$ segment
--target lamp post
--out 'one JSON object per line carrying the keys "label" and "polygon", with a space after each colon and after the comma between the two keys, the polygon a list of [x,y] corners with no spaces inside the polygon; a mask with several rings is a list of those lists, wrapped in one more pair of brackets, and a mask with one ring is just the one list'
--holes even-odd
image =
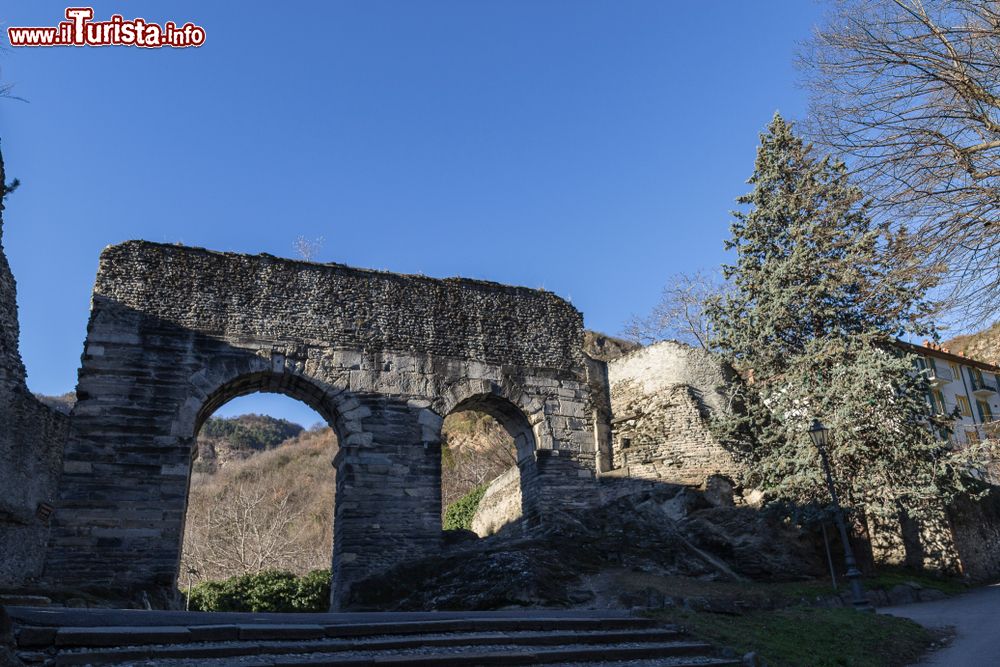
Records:
{"label": "lamp post", "polygon": [[835,520],[843,543],[845,562],[847,569],[846,576],[850,583],[853,606],[857,609],[869,609],[870,606],[864,592],[861,576],[849,539],[843,510],[839,502],[832,476],[826,451],[829,440],[830,430],[823,425],[818,419],[814,419],[808,433],[819,453],[824,473],[835,511]]}

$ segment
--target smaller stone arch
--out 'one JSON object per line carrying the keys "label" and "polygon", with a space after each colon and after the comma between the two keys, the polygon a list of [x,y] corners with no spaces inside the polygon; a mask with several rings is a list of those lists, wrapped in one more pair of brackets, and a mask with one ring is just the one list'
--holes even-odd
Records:
{"label": "smaller stone arch", "polygon": [[507,432],[513,440],[517,454],[517,464],[520,487],[520,518],[518,522],[523,529],[537,524],[538,513],[539,479],[537,460],[538,443],[549,431],[540,402],[527,400],[523,391],[509,392],[499,385],[488,381],[467,381],[454,387],[434,404],[435,412],[439,411],[442,419],[449,415],[469,411],[482,412],[494,418]]}
{"label": "smaller stone arch", "polygon": [[[431,405],[431,409],[443,419],[449,414],[466,410],[478,410],[486,413],[493,417],[517,440],[520,435],[523,442],[518,444],[519,456],[530,439],[533,450],[552,442],[551,428],[545,418],[544,403],[540,398],[528,396],[525,392],[519,389],[505,386],[489,380],[465,380],[453,384]],[[525,423],[531,435],[523,432]]]}

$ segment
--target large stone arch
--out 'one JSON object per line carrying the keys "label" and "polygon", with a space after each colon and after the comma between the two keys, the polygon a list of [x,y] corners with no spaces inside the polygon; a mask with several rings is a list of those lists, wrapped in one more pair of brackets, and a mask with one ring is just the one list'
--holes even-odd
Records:
{"label": "large stone arch", "polygon": [[189,376],[187,398],[179,407],[173,421],[172,432],[181,437],[195,437],[206,419],[226,403],[238,397],[260,392],[282,394],[303,402],[318,413],[334,431],[339,440],[350,434],[364,430],[360,418],[342,420],[340,415],[350,403],[351,394],[343,388],[329,385],[320,379],[303,374],[293,365],[289,366],[279,354],[268,360],[257,353],[212,363]]}
{"label": "large stone arch", "polygon": [[203,419],[224,401],[250,391],[277,391],[307,402],[325,417],[338,433],[333,606],[345,597],[352,583],[367,575],[440,548],[440,426],[447,412],[473,405],[497,413],[512,425],[521,414],[533,440],[536,493],[531,494],[539,517],[591,494],[598,425],[583,344],[582,317],[570,304],[547,292],[461,279],[443,280],[131,241],[108,249],[102,254],[70,428],[44,576],[54,586],[172,590],[195,433]]}

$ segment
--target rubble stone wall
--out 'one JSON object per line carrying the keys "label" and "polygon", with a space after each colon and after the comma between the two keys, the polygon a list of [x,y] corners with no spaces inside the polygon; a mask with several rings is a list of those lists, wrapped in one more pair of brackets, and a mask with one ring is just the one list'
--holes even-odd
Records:
{"label": "rubble stone wall", "polygon": [[734,478],[739,468],[730,453],[718,443],[709,428],[708,420],[713,412],[727,410],[727,387],[732,377],[731,372],[710,353],[672,341],[665,341],[630,353],[608,364],[612,418],[612,468],[618,475],[701,487],[713,475]]}
{"label": "rubble stone wall", "polygon": [[953,504],[948,511],[956,551],[962,567],[962,572],[972,580],[977,582],[996,581],[1000,576],[1000,489],[994,486],[983,499],[976,501],[962,499]]}

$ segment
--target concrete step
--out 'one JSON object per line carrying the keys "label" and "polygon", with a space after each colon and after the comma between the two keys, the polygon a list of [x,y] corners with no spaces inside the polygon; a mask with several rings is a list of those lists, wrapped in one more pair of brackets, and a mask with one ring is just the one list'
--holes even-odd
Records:
{"label": "concrete step", "polygon": [[253,655],[302,654],[402,650],[441,647],[468,647],[497,645],[516,646],[604,645],[630,643],[664,643],[680,640],[684,635],[675,628],[568,632],[463,633],[390,636],[371,638],[301,641],[221,641],[187,644],[143,646],[121,646],[116,648],[64,650],[55,661],[59,665],[108,664],[129,660],[202,658],[217,658]]}

